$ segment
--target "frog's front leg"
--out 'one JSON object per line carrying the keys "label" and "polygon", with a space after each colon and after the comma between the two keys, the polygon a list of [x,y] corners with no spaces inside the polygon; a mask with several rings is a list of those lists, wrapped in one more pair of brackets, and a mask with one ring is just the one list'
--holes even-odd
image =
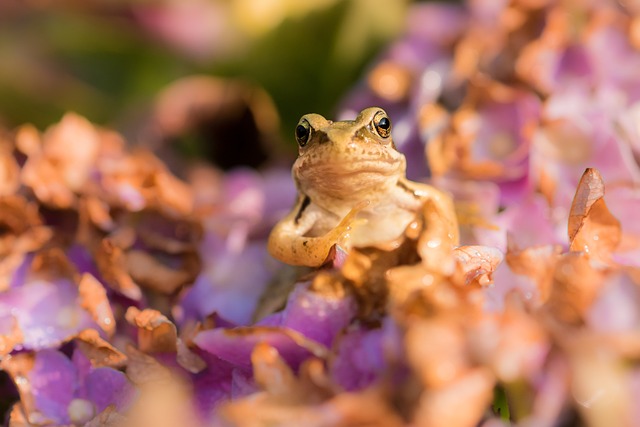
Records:
{"label": "frog's front leg", "polygon": [[342,243],[348,239],[349,232],[354,225],[357,213],[366,205],[361,204],[352,209],[340,222],[337,226],[322,236],[314,237],[305,236],[323,213],[317,212],[304,212],[311,202],[307,196],[301,196],[292,211],[276,225],[269,236],[268,251],[274,257],[288,264],[309,266],[314,267],[322,265],[326,260],[333,245]]}

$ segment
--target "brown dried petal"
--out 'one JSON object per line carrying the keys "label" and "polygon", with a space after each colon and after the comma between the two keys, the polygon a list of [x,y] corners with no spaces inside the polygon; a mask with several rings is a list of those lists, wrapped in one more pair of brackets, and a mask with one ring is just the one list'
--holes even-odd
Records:
{"label": "brown dried petal", "polygon": [[145,208],[154,208],[175,215],[183,215],[190,214],[193,209],[193,195],[191,189],[187,184],[170,174],[162,162],[153,154],[147,151],[140,150],[126,157],[109,162],[100,163],[99,166],[102,178],[101,184],[108,197],[113,199],[130,211],[139,211]]}
{"label": "brown dried petal", "polygon": [[398,306],[406,302],[409,297],[417,291],[427,288],[435,286],[441,281],[441,277],[430,272],[423,265],[414,265],[410,266],[400,266],[387,270],[386,276],[388,281],[388,285],[389,299],[392,306]]}
{"label": "brown dried petal", "polygon": [[172,375],[169,369],[163,366],[151,356],[146,355],[132,347],[128,347],[127,352],[129,359],[127,367],[127,376],[137,387],[139,392],[132,407],[127,412],[127,421],[122,426],[127,427],[152,426],[158,427],[189,426],[201,425],[197,421],[190,389],[179,377]]}
{"label": "brown dried petal", "polygon": [[443,212],[441,208],[441,203],[446,203],[443,201],[437,203],[429,199],[424,204],[421,211],[421,218],[423,222],[423,229],[418,240],[417,251],[422,260],[422,264],[430,271],[444,275],[449,275],[454,272],[455,265],[453,254],[453,249],[458,239],[457,235],[453,236],[449,233],[452,229],[457,228],[457,224],[453,225],[450,221],[455,221],[455,218],[448,218],[449,212]]}
{"label": "brown dried petal", "polygon": [[65,278],[77,283],[79,278],[76,268],[67,258],[62,249],[56,247],[38,252],[33,259],[31,266],[31,275],[34,277],[39,277],[48,279],[53,278]]}
{"label": "brown dried petal", "polygon": [[23,335],[16,318],[12,316],[11,320],[11,324],[8,330],[6,330],[3,327],[0,331],[0,356],[5,356],[11,352],[15,347],[18,344],[22,343],[23,339]]}
{"label": "brown dried petal", "polygon": [[90,421],[83,426],[86,427],[118,427],[123,426],[125,421],[126,421],[126,417],[118,413],[116,409],[115,405],[111,405],[106,408],[99,414]]}
{"label": "brown dried petal", "polygon": [[559,245],[548,245],[531,247],[522,250],[513,250],[509,247],[505,260],[509,267],[515,274],[528,276],[533,279],[537,286],[539,294],[540,302],[544,303],[548,300],[551,290],[552,282],[556,264],[560,256],[562,249]]}
{"label": "brown dried petal", "polygon": [[129,345],[125,352],[128,359],[126,374],[130,381],[137,386],[143,386],[157,384],[170,384],[174,378],[169,369],[158,362],[155,358],[144,353],[133,346]]}
{"label": "brown dried petal", "polygon": [[79,298],[81,307],[90,313],[94,321],[106,332],[108,336],[112,336],[115,331],[116,325],[114,316],[105,290],[101,283],[94,277],[86,272],[82,277],[79,284]]}
{"label": "brown dried petal", "polygon": [[128,273],[127,266],[127,259],[126,252],[119,244],[118,240],[111,237],[103,239],[97,252],[95,255],[95,259],[101,274],[109,286],[131,299],[138,300],[142,297],[142,293],[140,289]]}
{"label": "brown dried petal", "polygon": [[22,182],[33,190],[39,200],[54,207],[65,209],[73,207],[76,202],[76,194],[80,192],[85,185],[95,164],[99,149],[100,141],[99,135],[91,123],[82,117],[72,113],[67,113],[60,122],[47,130],[43,137],[40,150],[36,149],[36,142],[31,130],[25,128],[18,136],[19,145],[29,156],[22,170]]}
{"label": "brown dried petal", "polygon": [[493,370],[494,374],[503,382],[512,383],[518,380],[528,380],[539,372],[544,362],[550,346],[549,337],[543,327],[535,317],[526,312],[523,301],[519,293],[513,293],[507,296],[506,309],[496,317],[487,315],[482,319],[470,325],[468,332],[469,343],[474,359]]}
{"label": "brown dried petal", "polygon": [[175,293],[181,287],[193,282],[200,270],[199,256],[195,253],[185,253],[178,256],[174,256],[179,263],[178,268],[173,268],[168,266],[146,251],[136,250],[129,250],[126,255],[126,266],[132,278],[143,287],[149,289],[168,295]]}
{"label": "brown dried petal", "polygon": [[0,245],[0,256],[5,256],[11,253],[33,251],[39,248],[50,238],[51,234],[50,230],[46,227],[42,226],[42,222],[39,215],[37,205],[29,202],[24,198],[20,196],[9,196],[0,198]]}
{"label": "brown dried petal", "polygon": [[466,373],[470,368],[470,364],[464,331],[453,321],[443,317],[434,319],[416,322],[409,327],[406,333],[405,340],[408,361],[420,378],[423,384],[428,388],[439,388],[456,380]]}
{"label": "brown dried petal", "polygon": [[196,374],[204,370],[207,366],[206,362],[199,356],[194,352],[189,349],[182,339],[178,338],[177,341],[177,352],[176,359],[179,365],[191,373]]}
{"label": "brown dried petal", "polygon": [[[422,395],[413,421],[415,425],[434,427],[472,427],[478,425],[493,397],[493,389],[495,382],[493,375],[486,368],[477,368],[467,372],[463,377],[445,387],[435,390],[427,390]],[[463,404],[464,409],[460,410]]]}
{"label": "brown dried petal", "polygon": [[52,237],[52,229],[42,225],[38,214],[37,205],[28,202],[20,196],[7,196],[0,199],[0,291],[7,289],[11,281],[14,272],[22,263],[26,253],[39,249]]}
{"label": "brown dried petal", "polygon": [[255,382],[273,397],[280,397],[293,404],[292,400],[305,396],[296,396],[296,379],[294,373],[284,360],[280,356],[275,348],[266,343],[259,343],[254,348],[251,357]]}
{"label": "brown dried petal", "polygon": [[125,315],[127,321],[138,328],[138,348],[145,353],[163,352],[174,353],[177,351],[177,330],[174,324],[158,311],[150,309],[146,309],[141,311],[134,307],[129,307]]}
{"label": "brown dried petal", "polygon": [[20,178],[20,168],[14,156],[13,151],[11,146],[0,139],[0,197],[11,195],[15,193],[19,187],[20,183],[19,176]]}
{"label": "brown dried petal", "polygon": [[579,183],[570,211],[568,230],[571,250],[576,251],[582,251],[595,260],[606,263],[610,262],[612,253],[617,247],[621,239],[621,227],[619,222],[610,212],[606,206],[604,199],[604,185],[601,175],[596,169],[588,168],[583,175]]}
{"label": "brown dried petal", "polygon": [[372,92],[382,99],[395,103],[405,101],[410,94],[410,90],[414,82],[415,77],[411,69],[400,64],[401,63],[390,61],[383,61],[379,63],[370,71],[367,79],[368,85]]}
{"label": "brown dried petal", "polygon": [[276,425],[282,427],[296,427],[300,426],[321,427],[331,426],[340,427],[360,426],[375,427],[400,427],[406,425],[389,405],[383,393],[378,390],[370,389],[361,393],[340,393],[332,399],[320,405],[285,405],[279,402],[274,402],[265,394],[253,395],[247,398],[236,400],[221,406],[219,413],[222,419],[229,425],[247,427],[258,427],[266,425]]}
{"label": "brown dried petal", "polygon": [[26,411],[23,405],[19,401],[15,404],[14,404],[9,415],[9,427],[33,427],[33,424],[30,423],[27,418]]}
{"label": "brown dried petal", "polygon": [[96,197],[87,197],[81,201],[81,210],[85,210],[88,218],[91,222],[93,224],[101,230],[106,232],[111,231],[115,228],[115,224],[110,214],[108,204],[104,201]]}
{"label": "brown dried petal", "polygon": [[78,348],[89,360],[94,368],[105,367],[109,367],[118,368],[124,366],[127,359],[126,356],[114,347],[108,342],[101,338],[97,331],[90,328],[79,333],[74,340]]}
{"label": "brown dried petal", "polygon": [[14,406],[14,410],[20,411],[21,418],[28,418],[31,423],[42,424],[46,424],[46,421],[52,420],[34,420],[31,416],[35,407],[35,397],[31,389],[31,385],[27,378],[29,372],[33,369],[35,362],[35,355],[32,353],[18,353],[4,358],[0,363],[0,368],[8,373],[17,387],[20,397],[20,404]]}
{"label": "brown dried petal", "polygon": [[155,183],[158,194],[158,201],[159,207],[166,210],[169,209],[178,214],[186,215],[193,212],[194,198],[190,186],[164,170],[157,172],[155,176]]}
{"label": "brown dried petal", "polygon": [[31,188],[39,200],[46,204],[59,209],[67,209],[73,207],[76,200],[73,192],[61,178],[55,165],[51,164],[46,158],[39,156],[33,158],[29,158],[23,167],[21,179],[24,185]]}
{"label": "brown dried petal", "polygon": [[203,234],[202,224],[189,218],[174,218],[166,215],[159,211],[146,210],[138,215],[136,222],[136,230],[137,236],[141,239],[145,246],[171,254],[177,254],[196,251]]}
{"label": "brown dried petal", "polygon": [[93,168],[99,151],[100,143],[100,137],[94,126],[85,118],[73,113],[66,113],[59,123],[47,129],[43,136],[43,152],[48,161],[55,166],[65,185],[75,193],[83,187]]}
{"label": "brown dried petal", "polygon": [[30,124],[26,124],[17,129],[15,138],[16,148],[29,157],[39,154],[42,150],[42,143],[40,133],[36,127]]}
{"label": "brown dried petal", "polygon": [[582,321],[584,314],[591,304],[604,284],[604,274],[601,270],[594,267],[586,253],[582,252],[572,252],[563,255],[558,261],[554,272],[552,289],[547,306],[556,317],[565,322],[578,323]]}
{"label": "brown dried petal", "polygon": [[503,255],[498,249],[484,246],[460,246],[455,249],[453,253],[456,263],[457,272],[463,277],[465,285],[476,284],[482,286],[487,286],[493,283],[492,274],[503,259]]}

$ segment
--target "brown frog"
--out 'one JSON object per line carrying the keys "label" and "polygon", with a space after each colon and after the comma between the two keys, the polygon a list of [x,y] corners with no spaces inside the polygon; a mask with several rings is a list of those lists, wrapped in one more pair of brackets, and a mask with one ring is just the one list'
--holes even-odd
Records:
{"label": "brown frog", "polygon": [[458,226],[452,200],[448,195],[431,186],[411,181],[405,177],[406,157],[396,149],[391,137],[391,122],[385,111],[375,106],[362,110],[354,121],[331,121],[318,114],[307,114],[301,118],[295,130],[295,136],[299,146],[299,156],[293,165],[292,174],[298,190],[298,199],[292,211],[276,225],[269,236],[268,249],[274,257],[284,262],[295,265],[318,266],[324,263],[333,245],[338,244],[343,248],[381,245],[397,239],[427,200],[432,202],[428,205],[437,212],[436,218],[442,222],[435,228],[443,230],[434,242],[444,241],[457,246],[459,238]]}

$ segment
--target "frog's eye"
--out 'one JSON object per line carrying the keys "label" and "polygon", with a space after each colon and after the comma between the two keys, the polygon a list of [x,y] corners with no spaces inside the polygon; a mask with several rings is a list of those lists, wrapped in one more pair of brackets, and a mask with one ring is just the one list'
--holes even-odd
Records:
{"label": "frog's eye", "polygon": [[306,119],[300,121],[295,130],[295,136],[298,143],[300,147],[304,147],[308,142],[310,138],[311,134],[311,127],[309,123]]}
{"label": "frog's eye", "polygon": [[373,119],[373,123],[377,133],[383,138],[389,137],[391,132],[391,122],[387,115],[383,111],[379,111]]}

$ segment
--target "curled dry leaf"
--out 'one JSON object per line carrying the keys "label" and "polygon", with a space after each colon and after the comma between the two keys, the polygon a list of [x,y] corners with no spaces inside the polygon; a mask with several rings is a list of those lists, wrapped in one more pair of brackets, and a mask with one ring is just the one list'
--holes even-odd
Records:
{"label": "curled dry leaf", "polygon": [[389,301],[391,307],[400,306],[409,300],[410,297],[423,289],[437,286],[443,279],[441,276],[429,271],[422,265],[418,264],[419,265],[401,266],[395,267],[387,270],[386,275],[388,285]]}
{"label": "curled dry leaf", "polygon": [[150,152],[144,150],[140,150],[126,156],[122,156],[100,165],[101,178],[100,183],[102,189],[114,204],[136,213],[146,208],[156,209],[174,216],[187,215],[193,211],[193,195],[190,187],[170,173],[159,159]]}
{"label": "curled dry leaf", "polygon": [[3,197],[15,194],[20,185],[20,169],[13,152],[13,144],[6,140],[0,134],[0,197]]}
{"label": "curled dry leaf", "polygon": [[125,427],[134,427],[151,425],[161,427],[172,427],[177,425],[194,426],[200,425],[193,407],[192,395],[188,386],[182,378],[172,374],[170,370],[159,363],[156,359],[141,352],[130,346],[126,352],[129,359],[127,367],[127,376],[138,388],[137,398],[127,413],[127,422],[121,425]]}
{"label": "curled dry leaf", "polygon": [[126,267],[132,279],[143,287],[167,295],[173,294],[183,286],[192,283],[195,279],[200,269],[200,262],[197,253],[185,253],[172,257],[177,266],[169,265],[147,251],[139,250],[129,250],[126,254]]}
{"label": "curled dry leaf", "polygon": [[122,238],[124,233],[119,233],[118,235],[105,238],[101,241],[95,255],[95,260],[102,276],[110,287],[126,296],[134,300],[141,300],[142,293],[138,285],[132,278],[127,270],[127,259],[125,249],[131,244],[134,237],[133,233],[126,233],[126,237]]}
{"label": "curled dry leaf", "polygon": [[520,294],[515,291],[507,295],[506,307],[504,311],[493,316],[488,315],[472,323],[469,327],[467,334],[471,354],[474,360],[484,366],[489,367],[497,378],[504,383],[513,384],[519,381],[533,382],[537,373],[541,371],[551,347],[549,335],[535,316],[529,313]]}
{"label": "curled dry leaf", "polygon": [[591,305],[604,283],[605,272],[594,267],[588,255],[583,252],[571,252],[561,256],[556,265],[554,273],[550,296],[547,302],[547,306],[557,319],[570,323],[581,323],[587,310]]}
{"label": "curled dry leaf", "polygon": [[588,168],[583,175],[578,185],[572,205],[569,218],[568,231],[571,251],[584,251],[594,261],[606,264],[611,263],[611,255],[620,243],[621,237],[621,227],[619,222],[609,211],[604,200],[604,185],[601,175],[596,169]]}
{"label": "curled dry leaf", "polygon": [[0,291],[8,288],[12,280],[14,272],[23,261],[26,254],[41,248],[52,237],[52,230],[42,224],[37,205],[20,196],[0,197]]}
{"label": "curled dry leaf", "polygon": [[64,209],[73,207],[76,202],[76,195],[82,190],[90,176],[99,152],[100,144],[100,135],[90,122],[84,118],[72,113],[67,113],[59,123],[49,128],[42,137],[40,148],[34,148],[32,131],[27,128],[17,135],[18,145],[29,153],[27,160],[22,169],[22,182],[33,190],[40,201],[51,206]]}
{"label": "curled dry leaf", "polygon": [[119,427],[124,425],[127,418],[123,415],[117,412],[117,408],[113,405],[110,405],[93,419],[84,425],[84,427]]}
{"label": "curled dry leaf", "polygon": [[90,313],[94,321],[106,332],[109,337],[115,333],[116,323],[105,289],[99,281],[90,274],[86,273],[81,276],[79,287],[79,298],[81,307]]}
{"label": "curled dry leaf", "polygon": [[207,365],[205,361],[188,347],[182,339],[178,338],[176,343],[177,349],[176,360],[179,365],[188,371],[194,374],[201,372],[206,369]]}
{"label": "curled dry leaf", "polygon": [[453,113],[447,128],[430,141],[427,150],[435,176],[441,176],[446,174],[463,176],[469,179],[493,180],[497,182],[507,182],[522,178],[526,172],[525,164],[529,153],[528,143],[538,123],[540,104],[539,100],[528,92],[520,90],[486,78],[476,76],[470,80],[467,94],[462,106]]}
{"label": "curled dry leaf", "polygon": [[150,309],[146,309],[141,311],[134,307],[129,307],[125,315],[126,320],[131,324],[138,328],[138,347],[142,352],[149,353],[175,353],[177,350],[177,327],[158,311]]}
{"label": "curled dry leaf", "polygon": [[10,316],[8,319],[4,319],[0,324],[2,327],[0,331],[0,356],[5,356],[12,352],[14,348],[23,342],[24,338],[22,331],[17,320],[14,316]]}
{"label": "curled dry leaf", "polygon": [[[342,427],[366,425],[372,427],[399,427],[406,425],[387,400],[383,391],[376,389],[370,389],[361,393],[340,393],[320,404],[306,405],[287,405],[283,403],[273,401],[263,394],[259,394],[225,404],[218,410],[220,419],[227,425],[247,427],[260,427],[269,424],[287,427],[296,427],[302,425],[315,427],[332,426],[338,426]],[[260,413],[257,417],[252,416],[253,413]]]}
{"label": "curled dry leaf", "polygon": [[272,397],[277,398],[279,397],[285,401],[290,400],[290,403],[294,403],[299,398],[305,399],[304,394],[298,393],[296,389],[296,378],[290,367],[286,363],[279,355],[276,349],[265,343],[260,343],[255,346],[251,355],[251,360],[255,379],[258,385]]}
{"label": "curled dry leaf", "polygon": [[539,299],[541,303],[546,302],[550,295],[557,261],[559,260],[562,249],[559,245],[546,245],[526,248],[521,250],[517,249],[513,250],[509,248],[505,258],[506,262],[511,270],[516,274],[527,276],[534,280],[537,286]]}
{"label": "curled dry leaf", "polygon": [[[425,390],[420,398],[413,421],[415,425],[435,427],[475,427],[493,398],[493,389],[496,381],[490,371],[485,368],[475,368],[466,372],[463,376],[441,388]],[[459,410],[462,401],[464,405],[464,410]]]}
{"label": "curled dry leaf", "polygon": [[114,347],[107,341],[101,338],[97,331],[90,328],[79,333],[74,340],[78,348],[91,363],[94,368],[107,367],[118,368],[124,366],[127,360],[126,356]]}
{"label": "curled dry leaf", "polygon": [[31,415],[36,406],[35,397],[30,391],[31,387],[28,380],[28,373],[33,369],[35,362],[35,358],[33,354],[29,353],[20,353],[8,356],[2,359],[0,366],[2,370],[8,373],[16,385],[20,396],[20,403],[14,406],[13,411],[16,412],[17,419],[26,418],[28,423],[41,424],[45,421],[50,421],[43,417],[34,419]]}
{"label": "curled dry leaf", "polygon": [[458,237],[450,235],[450,230],[457,229],[457,224],[452,224],[448,221],[456,221],[455,217],[450,219],[448,212],[443,212],[440,208],[440,203],[436,203],[429,199],[423,205],[418,217],[422,224],[422,231],[418,239],[417,246],[417,251],[421,258],[423,264],[427,269],[436,273],[448,276],[453,273],[455,266],[453,255],[452,257],[454,245],[457,244]]}
{"label": "curled dry leaf", "polygon": [[454,319],[444,317],[434,319],[417,321],[409,325],[405,335],[405,345],[409,364],[417,374],[425,388],[441,388],[461,378],[472,367],[467,345],[464,329]]}
{"label": "curled dry leaf", "polygon": [[465,285],[475,284],[481,286],[487,286],[493,283],[492,274],[503,259],[503,255],[498,249],[484,246],[459,246],[453,251],[453,255],[456,261],[456,273],[462,275]]}
{"label": "curled dry leaf", "polygon": [[114,231],[100,241],[101,236],[90,226],[84,227],[82,236],[89,244],[94,243],[96,260],[101,273],[110,286],[130,298],[137,300],[141,297],[140,287],[167,295],[173,294],[183,286],[194,282],[200,270],[201,263],[198,253],[198,244],[202,235],[201,225],[189,218],[173,218],[155,210],[146,209],[136,214],[121,215]]}

